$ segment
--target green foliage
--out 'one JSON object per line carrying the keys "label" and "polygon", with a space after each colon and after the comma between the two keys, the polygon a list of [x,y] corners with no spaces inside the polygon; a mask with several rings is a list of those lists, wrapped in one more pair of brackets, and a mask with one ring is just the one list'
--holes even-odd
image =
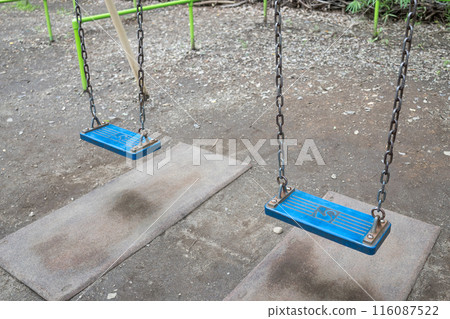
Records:
{"label": "green foliage", "polygon": [[394,14],[390,12],[387,12],[382,14],[382,19],[385,24],[387,22],[389,18],[397,18],[397,15]]}
{"label": "green foliage", "polygon": [[16,3],[16,8],[22,11],[33,11],[39,9],[39,6],[31,4],[28,0],[24,0]]}
{"label": "green foliage", "polygon": [[[396,6],[400,6],[402,9],[406,8],[409,4],[411,0],[380,0],[380,10],[382,14],[381,18],[386,22],[390,18],[395,18],[397,17],[393,12]],[[352,13],[357,13],[371,6],[375,6],[376,0],[354,0],[347,6],[346,10]]]}
{"label": "green foliage", "polygon": [[[399,18],[398,14],[400,11],[405,9],[409,6],[410,0],[380,0],[380,7],[381,19],[385,22],[391,18]],[[369,8],[375,6],[376,0],[354,0],[347,5],[346,11],[353,13],[365,12]],[[428,12],[426,7],[419,3],[417,12],[419,19]],[[450,24],[450,5],[446,5],[445,9],[444,18],[446,22]],[[434,0],[438,3],[442,3],[449,2],[450,0]]]}
{"label": "green foliage", "polygon": [[[399,18],[398,14],[400,11],[405,9],[409,6],[410,0],[380,0],[380,15],[381,19],[385,22],[391,18],[395,19]],[[347,11],[353,14],[361,12],[365,12],[369,8],[375,6],[376,0],[354,0],[347,5],[346,10]],[[419,3],[418,8],[418,16],[420,21],[424,16],[428,12],[426,7]],[[445,21],[450,25],[450,5],[446,5],[444,16]],[[435,0],[436,2],[441,3],[449,2],[450,0]]]}
{"label": "green foliage", "polygon": [[351,13],[355,13],[359,12],[362,8],[363,7],[363,3],[361,3],[365,0],[354,0],[350,3],[349,3],[346,9],[346,11],[350,11]]}
{"label": "green foliage", "polygon": [[369,6],[374,6],[376,2],[376,0],[354,0],[350,3],[349,3],[346,9],[346,10],[351,12],[354,13],[360,12],[363,8],[367,8]]}
{"label": "green foliage", "polygon": [[[450,5],[447,5],[446,7],[445,18],[448,24],[450,25]],[[449,1],[450,1],[450,0],[447,0]]]}

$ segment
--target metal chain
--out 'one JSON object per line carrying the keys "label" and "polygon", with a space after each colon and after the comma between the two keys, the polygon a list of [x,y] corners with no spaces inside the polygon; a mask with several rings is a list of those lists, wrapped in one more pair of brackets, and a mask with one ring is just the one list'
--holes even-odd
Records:
{"label": "metal chain", "polygon": [[378,206],[372,210],[372,216],[375,217],[375,211],[382,214],[381,216],[377,215],[380,219],[384,219],[385,215],[382,205],[386,198],[386,192],[385,188],[389,181],[390,177],[389,167],[393,160],[393,150],[398,128],[398,123],[400,112],[402,105],[403,92],[405,87],[406,78],[408,63],[412,40],[414,24],[415,24],[418,0],[411,0],[409,7],[409,11],[406,22],[406,26],[405,37],[403,43],[401,61],[398,76],[397,85],[391,121],[390,125],[386,150],[383,160],[385,166],[381,174],[380,179],[381,187],[378,192],[377,197]]}
{"label": "metal chain", "polygon": [[279,171],[277,179],[279,186],[278,198],[281,198],[283,193],[287,193],[287,185],[288,181],[285,175],[285,164],[284,141],[285,136],[283,131],[284,117],[282,110],[284,103],[284,99],[282,90],[283,86],[282,63],[282,33],[281,4],[282,0],[275,0],[274,6],[275,10],[275,40],[276,46],[275,50],[276,64],[276,76],[275,80],[277,88],[276,103],[278,111],[276,118],[276,123],[278,127],[277,142],[278,140],[278,169]]}
{"label": "metal chain", "polygon": [[137,0],[137,15],[138,29],[137,33],[138,43],[138,58],[139,68],[138,72],[139,94],[139,101],[140,121],[141,125],[140,132],[145,130],[144,124],[145,124],[145,105],[144,82],[144,69],[143,71],[144,55],[143,46],[144,32],[142,27],[143,19],[143,10],[141,0]]}
{"label": "metal chain", "polygon": [[84,67],[84,71],[87,84],[86,90],[89,94],[90,110],[92,117],[91,128],[94,128],[94,121],[98,125],[102,125],[96,114],[96,108],[94,100],[93,91],[90,81],[90,75],[89,68],[87,60],[87,53],[85,43],[84,30],[82,27],[82,18],[81,9],[79,5],[79,0],[75,0],[75,4],[76,6],[75,10],[76,18],[78,25],[78,34],[80,39],[81,45],[82,55]]}

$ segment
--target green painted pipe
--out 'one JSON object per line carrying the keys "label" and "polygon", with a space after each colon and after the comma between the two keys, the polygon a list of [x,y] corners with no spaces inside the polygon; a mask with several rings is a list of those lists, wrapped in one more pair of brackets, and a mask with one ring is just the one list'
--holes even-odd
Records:
{"label": "green painted pipe", "polygon": [[5,3],[14,2],[21,1],[19,0],[0,0],[0,4]]}
{"label": "green painted pipe", "polygon": [[81,44],[81,42],[78,31],[78,24],[76,20],[73,20],[72,23],[75,38],[77,53],[79,65],[81,79],[83,90],[87,90],[87,83],[85,74],[84,69],[84,63],[82,55]]}
{"label": "green painted pipe", "polygon": [[267,24],[267,0],[264,0],[263,3],[264,19],[264,24]]}
{"label": "green painted pipe", "polygon": [[190,34],[191,50],[195,50],[195,44],[194,33],[194,29],[193,10],[193,5],[194,1],[192,0],[191,1],[189,4],[189,20],[190,30]]}
{"label": "green painted pipe", "polygon": [[[192,2],[197,2],[202,0],[176,0],[178,1],[173,1],[169,2],[159,3],[143,7],[143,11],[151,10],[165,7],[174,6],[172,5],[186,4]],[[81,22],[85,22],[98,20],[107,18],[111,17],[109,13],[103,13],[105,14],[100,14],[91,16],[83,17]],[[118,12],[119,15],[124,15],[128,14],[135,13],[137,9],[135,8],[130,8],[132,9],[127,9],[119,11]]]}
{"label": "green painted pipe", "polygon": [[47,26],[47,28],[49,36],[50,42],[52,42],[54,41],[53,38],[51,24],[50,18],[48,10],[47,0],[43,0],[45,14]]}
{"label": "green painted pipe", "polygon": [[378,36],[378,24],[379,12],[380,0],[376,0],[374,16],[374,23],[373,38],[379,37]]}

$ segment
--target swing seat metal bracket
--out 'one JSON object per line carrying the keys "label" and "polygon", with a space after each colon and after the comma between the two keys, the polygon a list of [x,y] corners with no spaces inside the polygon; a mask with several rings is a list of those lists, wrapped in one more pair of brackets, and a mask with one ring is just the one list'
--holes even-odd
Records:
{"label": "swing seat metal bracket", "polygon": [[296,189],[294,188],[288,187],[286,188],[287,192],[282,192],[281,197],[282,198],[274,197],[270,202],[266,205],[272,208],[275,208],[276,206],[284,201],[284,199],[288,198],[291,193]]}
{"label": "swing seat metal bracket", "polygon": [[371,228],[375,228],[376,229],[371,229],[364,238],[363,242],[369,244],[373,244],[379,237],[381,235],[385,232],[386,228],[390,227],[390,222],[384,219],[378,222],[377,222],[376,226]]}
{"label": "swing seat metal bracket", "polygon": [[88,128],[83,129],[82,132],[83,134],[84,132],[84,134],[95,130],[98,129],[102,128],[109,125],[109,123],[102,122],[100,125],[94,127]]}
{"label": "swing seat metal bracket", "polygon": [[150,139],[146,137],[145,136],[146,141],[144,143],[140,142],[139,144],[135,146],[130,149],[131,152],[135,153],[148,147],[154,144],[160,142],[156,139]]}
{"label": "swing seat metal bracket", "polygon": [[378,221],[378,217],[374,218],[371,214],[367,214],[323,199],[292,188],[287,190],[286,194],[282,194],[281,199],[276,197],[270,200],[265,206],[265,213],[270,216],[297,227],[369,255],[374,255],[390,232],[391,224],[386,220],[382,221]]}

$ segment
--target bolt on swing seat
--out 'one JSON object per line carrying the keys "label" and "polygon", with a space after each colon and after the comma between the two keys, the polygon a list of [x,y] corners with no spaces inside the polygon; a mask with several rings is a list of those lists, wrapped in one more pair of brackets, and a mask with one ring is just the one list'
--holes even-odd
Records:
{"label": "bolt on swing seat", "polygon": [[371,230],[374,223],[374,219],[371,215],[354,210],[295,189],[288,188],[288,193],[280,201],[276,197],[270,201],[265,206],[265,214],[295,226],[369,255],[374,255],[390,232],[391,224],[385,220],[380,221],[380,226],[375,231]]}
{"label": "bolt on swing seat", "polygon": [[[108,123],[106,123],[93,128],[94,129],[85,129],[80,134],[80,138],[83,140],[106,149],[113,152],[131,159],[136,160],[145,156],[161,148],[161,142],[157,140],[148,137]],[[145,137],[145,142],[141,141]]]}

